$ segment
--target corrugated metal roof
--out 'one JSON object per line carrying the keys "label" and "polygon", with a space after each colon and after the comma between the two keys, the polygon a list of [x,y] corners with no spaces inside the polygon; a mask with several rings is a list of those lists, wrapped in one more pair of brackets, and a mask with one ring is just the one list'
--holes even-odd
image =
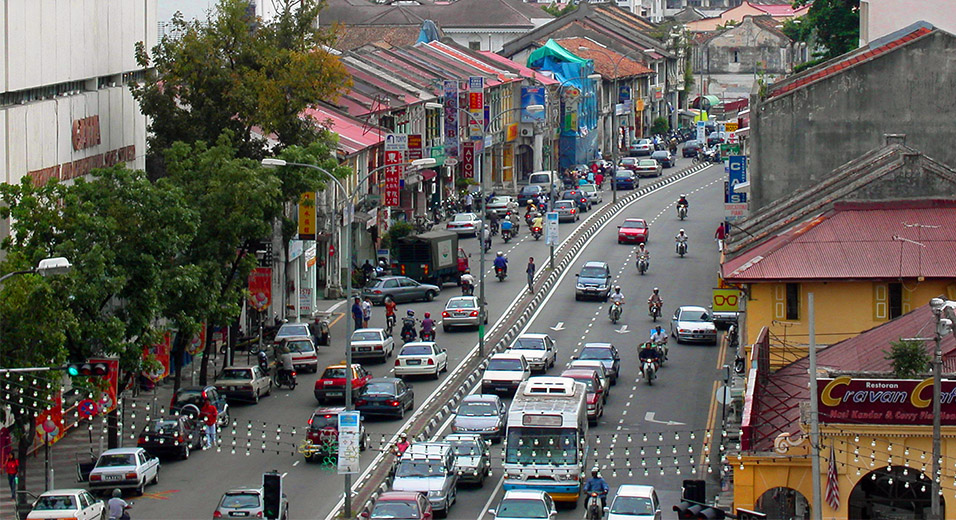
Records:
{"label": "corrugated metal roof", "polygon": [[370,147],[377,145],[383,141],[379,132],[366,132],[366,126],[363,121],[351,117],[341,112],[323,107],[312,107],[304,110],[301,114],[314,118],[319,125],[339,135],[339,148],[348,154],[352,154]]}
{"label": "corrugated metal roof", "polygon": [[849,279],[956,278],[956,257],[952,253],[956,248],[956,200],[944,201],[926,201],[858,203],[837,203],[832,210],[791,227],[787,231],[767,239],[727,261],[722,267],[725,279],[736,282],[780,280]]}

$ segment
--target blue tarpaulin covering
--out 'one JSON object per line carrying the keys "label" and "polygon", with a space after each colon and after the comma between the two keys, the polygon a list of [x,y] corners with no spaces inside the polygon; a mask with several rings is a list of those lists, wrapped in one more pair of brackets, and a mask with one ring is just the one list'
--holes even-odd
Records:
{"label": "blue tarpaulin covering", "polygon": [[424,20],[421,26],[420,34],[416,43],[426,43],[440,39],[440,33],[435,23],[431,20]]}

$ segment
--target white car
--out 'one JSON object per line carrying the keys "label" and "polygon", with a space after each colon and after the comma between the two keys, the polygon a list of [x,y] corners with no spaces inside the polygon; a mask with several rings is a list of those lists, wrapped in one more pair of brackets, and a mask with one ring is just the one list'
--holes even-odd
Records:
{"label": "white car", "polygon": [[717,330],[711,314],[705,307],[695,306],[681,306],[675,311],[671,321],[671,326],[670,330],[671,336],[675,337],[678,343],[687,342],[700,342],[717,344]]}
{"label": "white car", "polygon": [[229,399],[249,400],[257,404],[261,396],[271,394],[272,380],[257,364],[253,366],[232,366],[225,368],[217,379],[215,385],[222,395]]}
{"label": "white car", "polygon": [[547,334],[537,333],[528,333],[519,335],[507,350],[510,352],[521,354],[525,357],[531,369],[537,371],[544,372],[555,365],[556,359],[556,347],[554,342]]}
{"label": "white car", "polygon": [[519,353],[503,352],[492,356],[484,370],[481,381],[481,394],[487,394],[506,393],[513,394],[521,383],[530,377],[530,368],[524,356]]}
{"label": "white car", "polygon": [[160,466],[159,459],[151,456],[142,448],[119,448],[104,451],[99,457],[89,476],[89,482],[90,490],[134,489],[137,495],[142,495],[146,485],[158,483],[158,474]]}
{"label": "white car", "polygon": [[602,194],[595,184],[585,184],[578,186],[580,190],[589,196],[592,204],[597,204],[603,202]]}
{"label": "white car", "polygon": [[[477,297],[473,296],[460,296],[449,299],[442,314],[442,326],[444,331],[448,332],[454,327],[478,327],[480,321],[479,302]],[[487,324],[487,316],[484,323]]]}
{"label": "white car", "polygon": [[514,197],[505,195],[503,196],[494,196],[486,205],[486,212],[490,213],[492,211],[496,213],[499,218],[506,214],[511,203],[517,203],[517,199]]}
{"label": "white car", "polygon": [[316,374],[318,365],[316,348],[311,336],[306,336],[284,338],[281,343],[288,348],[292,356],[294,370],[305,371]]}
{"label": "white car", "polygon": [[446,349],[440,347],[434,342],[409,342],[402,347],[395,361],[394,370],[395,376],[401,378],[411,375],[432,375],[435,379],[439,378],[440,372],[447,371],[447,354]]}
{"label": "white car", "polygon": [[94,497],[87,491],[82,489],[63,489],[61,490],[50,490],[40,495],[34,503],[31,512],[26,516],[27,520],[38,520],[71,518],[77,520],[101,520],[109,517],[105,502]]}
{"label": "white car", "polygon": [[460,235],[466,235],[477,236],[478,230],[481,222],[477,215],[473,213],[458,213],[447,223],[446,228],[449,231],[455,232]]}
{"label": "white car", "polygon": [[554,519],[557,515],[556,507],[552,498],[542,490],[507,490],[497,508],[487,511],[497,520]]}
{"label": "white car", "polygon": [[654,486],[625,484],[620,486],[608,510],[607,520],[661,520],[660,504]]}
{"label": "white car", "polygon": [[377,358],[384,362],[391,356],[394,350],[394,339],[390,336],[381,328],[363,328],[353,332],[351,339],[351,349],[353,359]]}

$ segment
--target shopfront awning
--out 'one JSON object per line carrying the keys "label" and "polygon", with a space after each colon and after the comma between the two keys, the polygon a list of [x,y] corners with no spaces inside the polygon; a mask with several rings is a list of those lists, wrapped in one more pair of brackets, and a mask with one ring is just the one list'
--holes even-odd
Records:
{"label": "shopfront awning", "polygon": [[429,181],[433,179],[437,176],[437,172],[435,170],[431,169],[425,169],[420,172],[420,173],[422,177],[423,181]]}

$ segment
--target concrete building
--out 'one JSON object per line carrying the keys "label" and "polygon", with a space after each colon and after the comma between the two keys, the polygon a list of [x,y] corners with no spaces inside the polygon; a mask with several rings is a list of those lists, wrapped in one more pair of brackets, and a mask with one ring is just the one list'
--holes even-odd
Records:
{"label": "concrete building", "polygon": [[[750,110],[751,190],[751,212],[803,188],[812,187],[827,180],[835,169],[850,158],[859,156],[881,143],[885,134],[905,134],[906,143],[943,164],[956,165],[956,127],[952,124],[956,111],[945,93],[956,91],[956,37],[928,24],[915,24],[851,52],[773,84],[753,97]],[[903,81],[894,81],[890,78],[907,78]]]}
{"label": "concrete building", "polygon": [[926,21],[938,28],[956,35],[956,10],[951,0],[894,0],[890,2],[883,0],[860,0],[859,12],[860,28],[860,47],[865,46],[871,41],[901,29],[918,21]]}
{"label": "concrete building", "polygon": [[142,76],[143,72],[135,62],[134,45],[140,41],[151,47],[156,40],[155,0],[93,0],[81,3],[68,0],[37,2],[30,0],[9,0],[0,14],[0,26],[5,37],[0,67],[0,83],[3,92],[0,104],[0,181],[17,184],[25,174],[41,182],[54,178],[66,181],[86,174],[93,168],[122,163],[134,168],[145,169],[146,123],[126,84]]}
{"label": "concrete building", "polygon": [[769,16],[780,23],[787,19],[805,15],[809,9],[809,5],[793,8],[789,2],[779,3],[761,3],[757,1],[744,0],[743,2],[712,17],[689,21],[685,24],[686,28],[692,32],[708,32],[713,31],[732,22],[741,22],[745,16]]}

